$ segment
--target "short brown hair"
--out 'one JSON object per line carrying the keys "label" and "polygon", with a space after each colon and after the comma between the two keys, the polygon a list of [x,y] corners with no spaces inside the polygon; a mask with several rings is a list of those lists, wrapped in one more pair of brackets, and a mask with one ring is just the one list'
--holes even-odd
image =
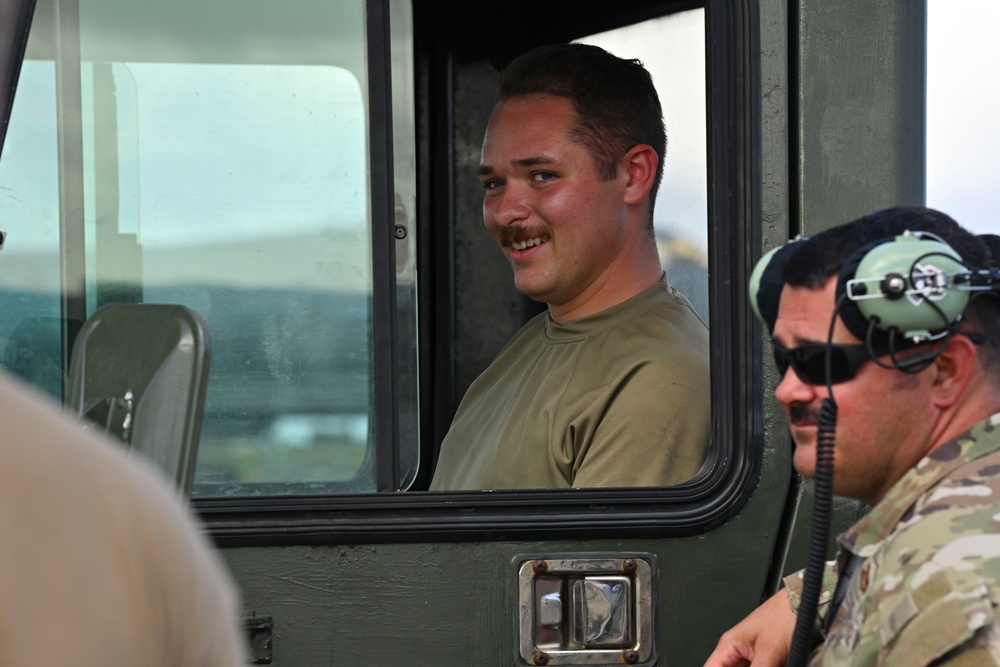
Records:
{"label": "short brown hair", "polygon": [[573,137],[587,147],[602,178],[609,180],[616,176],[619,159],[635,145],[646,144],[653,148],[659,159],[653,186],[650,193],[650,224],[656,195],[662,176],[667,142],[661,107],[651,76],[639,60],[619,58],[596,46],[572,43],[538,47],[518,57],[503,71],[497,91],[497,104],[510,99],[536,94],[567,98],[571,101],[579,121]]}

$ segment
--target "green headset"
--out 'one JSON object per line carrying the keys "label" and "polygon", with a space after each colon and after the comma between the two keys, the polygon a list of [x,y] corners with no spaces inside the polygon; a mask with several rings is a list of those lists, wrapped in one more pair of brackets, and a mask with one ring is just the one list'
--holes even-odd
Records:
{"label": "green headset", "polygon": [[748,289],[752,308],[756,316],[767,328],[769,333],[772,333],[777,316],[781,292],[784,286],[783,270],[786,263],[807,237],[797,237],[786,244],[772,249],[763,255],[752,270]]}
{"label": "green headset", "polygon": [[[838,275],[836,294],[840,317],[851,333],[869,345],[870,352],[883,354],[947,337],[956,332],[974,291],[1000,289],[1000,272],[996,269],[973,270],[967,267],[957,252],[936,235],[920,231],[908,231],[897,236],[880,239],[860,248],[847,259]],[[799,238],[766,253],[752,270],[749,288],[752,307],[758,318],[773,332],[782,287],[784,265],[807,239]]]}
{"label": "green headset", "polygon": [[922,232],[907,232],[894,238],[875,242],[858,250],[845,264],[838,277],[837,298],[848,296],[840,315],[850,331],[865,341],[872,327],[880,333],[897,332],[906,342],[919,343],[937,339],[955,331],[970,301],[971,273],[954,250],[941,239]]}

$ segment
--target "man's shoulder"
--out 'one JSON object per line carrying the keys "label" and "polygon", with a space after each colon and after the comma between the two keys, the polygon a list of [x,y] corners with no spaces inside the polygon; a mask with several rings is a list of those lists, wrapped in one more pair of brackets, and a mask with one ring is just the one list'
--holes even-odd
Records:
{"label": "man's shoulder", "polygon": [[593,333],[609,335],[648,336],[657,339],[665,339],[672,342],[687,343],[693,346],[707,346],[708,336],[708,327],[685,296],[665,282],[661,281],[637,295],[594,316],[588,320]]}
{"label": "man's shoulder", "polygon": [[572,346],[576,352],[570,357],[560,356],[561,360],[603,367],[610,365],[614,367],[631,366],[637,368],[667,366],[676,374],[685,366],[699,373],[706,373],[709,361],[709,329],[683,296],[660,283],[636,297],[592,316],[560,324],[553,322],[547,312],[537,315],[524,324],[507,342],[492,363],[503,365],[543,357],[565,346]]}
{"label": "man's shoulder", "polygon": [[642,302],[649,316],[658,317],[670,320],[678,320],[707,332],[708,327],[695,310],[694,307],[685,295],[665,281],[661,281],[635,300],[645,299]]}
{"label": "man's shoulder", "polygon": [[1000,449],[964,461],[942,476],[940,480],[928,487],[915,505],[914,516],[918,518],[946,518],[952,522],[961,522],[961,526],[952,526],[953,531],[986,529],[992,532],[997,530],[992,517],[1000,508]]}
{"label": "man's shoulder", "polygon": [[966,463],[927,490],[915,506],[913,512],[899,523],[886,545],[884,565],[888,571],[898,568],[900,572],[906,572],[910,587],[918,587],[938,572],[975,572],[994,589],[1000,588],[1000,526],[997,522],[1000,504],[1000,451]]}
{"label": "man's shoulder", "polygon": [[[887,538],[880,550],[862,566],[856,576],[857,585],[863,593],[871,580],[874,585],[872,605],[866,608],[877,618],[870,629],[882,651],[888,651],[895,664],[927,664],[914,659],[941,658],[956,652],[974,656],[986,646],[979,640],[986,637],[986,628],[996,628],[996,618],[991,601],[1000,599],[1000,533],[997,523],[1000,471],[997,456],[990,455],[958,466],[928,489]],[[994,664],[987,662],[974,662],[968,664]]]}
{"label": "man's shoulder", "polygon": [[662,362],[671,366],[688,363],[699,368],[708,363],[710,338],[708,328],[683,297],[679,295],[679,299],[666,295],[663,299],[607,332],[606,337],[622,339],[629,348],[641,352],[650,363]]}

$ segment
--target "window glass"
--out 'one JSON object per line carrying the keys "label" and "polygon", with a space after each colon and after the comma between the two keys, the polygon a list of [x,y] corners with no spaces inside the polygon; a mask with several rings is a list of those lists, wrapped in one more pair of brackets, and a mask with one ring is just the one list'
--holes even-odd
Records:
{"label": "window glass", "polygon": [[[102,305],[118,302],[179,303],[195,309],[206,319],[212,340],[211,370],[193,493],[197,495],[370,491],[375,489],[372,300],[372,225],[403,224],[409,233],[397,245],[401,430],[406,451],[400,453],[402,488],[412,480],[417,464],[415,265],[411,258],[414,203],[412,85],[401,72],[395,85],[396,220],[377,219],[371,209],[365,10],[363,1],[332,3],[310,0],[277,4],[260,0],[158,3],[132,0],[83,0],[59,11],[39,0],[0,168],[0,215],[8,235],[0,284],[0,335],[5,365],[59,397],[61,326],[64,320],[81,321]],[[393,51],[408,49],[408,5],[395,2],[394,31],[402,34]]]}
{"label": "window glass", "polygon": [[662,180],[654,209],[654,223],[661,259],[670,283],[688,297],[703,320],[709,322],[707,265],[708,257],[707,132],[704,9],[699,8],[673,14],[576,40],[602,47],[620,57],[639,59],[651,74],[661,102],[667,134],[667,149]]}
{"label": "window glass", "polygon": [[928,205],[948,213],[964,226],[979,233],[1000,234],[1000,190],[996,183],[996,157],[1000,152],[1000,131],[995,120],[1000,112],[1000,89],[995,84],[995,63],[999,54],[993,30],[1000,20],[1000,4],[992,0],[928,0],[927,33],[927,91],[926,200]]}
{"label": "window glass", "polygon": [[4,347],[0,363],[8,371],[22,376],[57,400],[62,397],[60,291],[58,151],[55,112],[55,70],[53,62],[27,61],[23,65],[0,164],[0,227],[7,235],[2,252],[3,269],[0,273],[0,338]]}

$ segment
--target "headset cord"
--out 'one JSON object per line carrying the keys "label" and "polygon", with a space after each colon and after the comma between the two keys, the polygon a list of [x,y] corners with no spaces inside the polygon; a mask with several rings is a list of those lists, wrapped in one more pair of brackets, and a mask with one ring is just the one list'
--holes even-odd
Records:
{"label": "headset cord", "polygon": [[815,644],[816,617],[826,564],[832,505],[833,467],[833,453],[837,414],[837,403],[831,398],[825,398],[821,407],[817,432],[814,505],[807,565],[805,571],[800,604],[787,667],[804,667],[809,653]]}
{"label": "headset cord", "polygon": [[826,564],[832,511],[834,470],[833,463],[835,436],[838,410],[830,380],[832,373],[832,357],[830,347],[838,314],[846,295],[836,302],[828,333],[825,367],[828,395],[822,402],[817,427],[816,454],[816,464],[814,472],[814,501],[811,533],[802,591],[790,653],[785,667],[805,667],[809,653],[816,643],[816,617]]}

